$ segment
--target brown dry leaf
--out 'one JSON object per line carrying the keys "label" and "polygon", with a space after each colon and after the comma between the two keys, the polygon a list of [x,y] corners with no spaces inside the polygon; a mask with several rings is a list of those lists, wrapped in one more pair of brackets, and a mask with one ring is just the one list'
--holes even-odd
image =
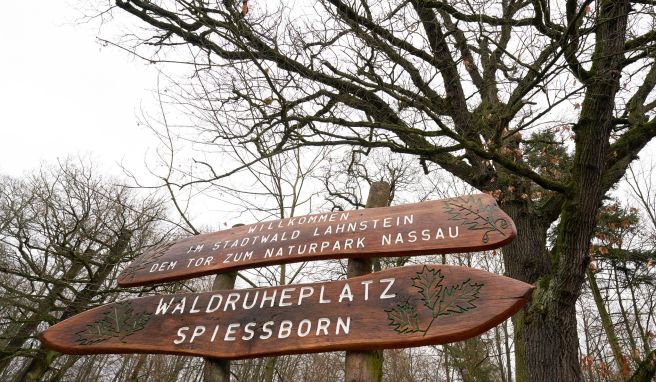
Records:
{"label": "brown dry leaf", "polygon": [[471,70],[472,66],[472,63],[466,58],[464,58],[463,61],[463,63],[465,67],[467,70]]}
{"label": "brown dry leaf", "polygon": [[246,15],[248,12],[248,8],[247,1],[245,0],[242,2],[242,6],[241,11],[242,16],[246,16]]}
{"label": "brown dry leaf", "polygon": [[599,362],[598,365],[598,373],[603,379],[607,379],[610,375],[609,369],[607,364],[604,362]]}
{"label": "brown dry leaf", "polygon": [[516,132],[514,136],[515,141],[517,142],[521,142],[522,138],[522,136],[520,132]]}
{"label": "brown dry leaf", "polygon": [[591,368],[591,367],[593,364],[593,358],[591,355],[587,355],[581,358],[581,366],[586,369]]}

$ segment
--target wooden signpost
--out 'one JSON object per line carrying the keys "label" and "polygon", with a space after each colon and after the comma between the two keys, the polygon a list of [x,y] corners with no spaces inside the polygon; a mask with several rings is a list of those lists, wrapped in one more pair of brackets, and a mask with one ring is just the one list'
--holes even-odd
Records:
{"label": "wooden signpost", "polygon": [[[251,289],[223,290],[202,293],[151,296],[109,304],[84,312],[52,326],[40,335],[45,346],[67,354],[125,353],[161,353],[195,355],[226,360],[288,354],[343,350],[354,351],[438,344],[463,340],[481,334],[514,314],[527,302],[534,287],[523,282],[472,268],[432,264],[402,267],[331,282]],[[384,256],[405,256],[476,251],[501,247],[514,239],[516,232],[514,224],[489,195],[476,195],[398,206],[310,215],[255,224],[167,243],[137,258],[120,276],[118,281],[121,286],[146,285],[253,267],[293,262],[337,258],[365,259]]]}
{"label": "wooden signpost", "polygon": [[519,310],[527,300],[533,287],[523,282],[476,269],[435,264],[402,267],[340,281],[266,288],[216,291],[203,293],[151,296],[105,305],[82,313],[53,326],[43,333],[41,339],[48,347],[68,354],[123,353],[166,353],[205,356],[229,359],[325,351],[408,347],[457,341],[478,335],[500,323]]}
{"label": "wooden signpost", "polygon": [[163,245],[139,257],[119,276],[118,283],[124,287],[142,285],[183,279],[232,270],[285,263],[324,259],[393,256],[404,256],[477,251],[499,247],[512,241],[516,234],[514,223],[497,205],[493,197],[484,194],[389,207],[326,213],[302,216],[244,226],[209,234],[200,235]]}

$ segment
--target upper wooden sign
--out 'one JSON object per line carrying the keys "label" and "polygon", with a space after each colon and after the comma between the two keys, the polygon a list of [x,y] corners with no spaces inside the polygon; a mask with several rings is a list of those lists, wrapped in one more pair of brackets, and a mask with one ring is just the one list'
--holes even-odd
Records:
{"label": "upper wooden sign", "polygon": [[196,355],[230,359],[310,352],[405,347],[458,341],[478,335],[498,324],[519,310],[527,301],[534,286],[513,279],[470,268],[432,264],[402,267],[344,280],[324,283],[292,285],[268,288],[233,290],[145,297],[106,305],[87,311],[54,325],[42,334],[41,339],[46,346],[60,352],[72,354],[114,353],[164,353]]}
{"label": "upper wooden sign", "polygon": [[276,264],[333,258],[432,254],[475,251],[500,247],[512,241],[516,234],[514,223],[497,205],[493,197],[485,194],[388,207],[316,214],[248,225],[217,232],[190,237],[176,242],[169,242],[142,255],[123,271],[118,280],[119,285],[125,287],[190,278],[223,271]]}

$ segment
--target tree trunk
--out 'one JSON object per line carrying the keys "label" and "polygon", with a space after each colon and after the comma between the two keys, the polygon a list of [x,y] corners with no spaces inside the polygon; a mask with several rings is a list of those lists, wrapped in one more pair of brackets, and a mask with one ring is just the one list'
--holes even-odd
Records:
{"label": "tree trunk", "polygon": [[266,382],[273,382],[275,373],[275,367],[278,357],[270,357],[265,360],[264,374],[263,381]]}
{"label": "tree trunk", "polygon": [[146,362],[148,354],[141,354],[137,356],[137,361],[132,370],[129,376],[126,381],[127,382],[137,382],[140,380],[141,374],[142,369]]}
{"label": "tree trunk", "polygon": [[602,327],[605,333],[619,371],[625,379],[630,376],[631,370],[628,360],[622,353],[620,345],[612,322],[594,275],[589,269],[586,273],[592,293],[602,323]]}
{"label": "tree trunk", "polygon": [[[347,351],[345,362],[345,381],[350,382],[380,382],[382,377],[383,352],[379,350],[372,351]],[[384,182],[374,182],[371,186],[365,208],[384,207],[389,204],[390,190],[390,185]],[[348,263],[347,277],[354,277],[371,273],[372,267],[372,263],[371,259],[350,259]]]}
{"label": "tree trunk", "polygon": [[[525,237],[533,234],[542,242],[548,228],[533,229],[531,222],[540,219],[525,209],[508,206],[507,211],[517,224],[518,238],[504,250],[504,258],[509,276],[528,282],[537,284],[530,303],[515,317],[517,381],[580,381],[582,377],[578,356],[578,337],[575,305],[584,281],[589,258],[589,245],[596,222],[596,215],[604,194],[619,178],[617,168],[610,173],[605,172],[609,156],[609,141],[614,122],[613,112],[624,58],[624,48],[630,2],[624,1],[601,1],[597,8],[593,64],[586,79],[587,87],[578,122],[572,127],[575,134],[575,154],[572,159],[570,176],[561,205],[555,243],[550,255],[546,257],[544,243],[538,247],[536,238]],[[536,268],[529,258],[539,258]]]}
{"label": "tree trunk", "polygon": [[66,361],[62,363],[57,372],[52,375],[49,380],[51,382],[58,382],[64,379],[66,372],[82,357],[77,355],[70,355],[66,357]]}
{"label": "tree trunk", "polygon": [[544,259],[549,259],[545,253],[546,235],[547,227],[539,225],[539,218],[512,207],[506,210],[518,226],[518,238],[510,245],[504,249],[504,260],[508,265],[506,269],[511,277],[536,284],[536,289],[533,293],[531,302],[513,318],[515,329],[516,359],[516,377],[518,382],[529,381],[580,381],[582,377],[578,354],[578,337],[575,305],[582,285],[587,267],[589,242],[595,222],[596,211],[601,201],[601,193],[594,193],[594,187],[588,185],[589,194],[566,201],[561,214],[557,240],[550,257],[552,266]]}
{"label": "tree trunk", "polygon": [[453,366],[459,371],[462,382],[497,382],[502,379],[500,369],[494,364],[493,359],[489,356],[489,352],[485,343],[480,336],[444,346],[450,356]]}
{"label": "tree trunk", "polygon": [[578,350],[575,306],[560,306],[558,310],[550,311],[546,309],[545,300],[550,298],[547,292],[550,278],[551,266],[549,254],[546,249],[547,239],[546,233],[550,224],[549,219],[545,219],[530,211],[527,203],[518,201],[504,205],[504,209],[517,225],[517,238],[503,250],[505,268],[508,276],[537,286],[530,303],[512,318],[514,328],[516,377],[517,382],[530,381],[576,381],[580,380],[576,371],[572,371],[570,366],[573,362],[578,367]]}
{"label": "tree trunk", "polygon": [[[496,350],[497,354],[496,355],[498,366],[500,373],[500,378],[501,382],[512,382],[511,380],[507,379],[507,375],[505,369],[504,363],[502,346],[501,339],[501,329],[498,325],[495,329],[495,342]],[[505,322],[501,325],[505,326]]]}

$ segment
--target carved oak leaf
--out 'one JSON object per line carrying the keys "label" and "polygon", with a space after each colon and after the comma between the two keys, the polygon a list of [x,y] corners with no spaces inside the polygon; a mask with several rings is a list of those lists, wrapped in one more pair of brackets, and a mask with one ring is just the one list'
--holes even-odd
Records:
{"label": "carved oak leaf", "polygon": [[461,284],[452,286],[447,288],[443,288],[438,308],[437,314],[438,316],[447,315],[454,313],[462,313],[477,307],[472,303],[479,298],[478,294],[483,285],[471,283],[470,278]]}
{"label": "carved oak leaf", "polygon": [[483,244],[489,242],[489,233],[495,231],[505,236],[507,235],[501,230],[508,228],[509,224],[505,219],[495,219],[494,213],[496,209],[496,205],[490,204],[484,205],[482,199],[470,197],[467,198],[461,197],[454,200],[445,201],[444,210],[449,216],[449,220],[459,221],[470,230],[485,230],[482,239]]}
{"label": "carved oak leaf", "polygon": [[418,299],[410,299],[403,303],[397,303],[395,307],[384,311],[388,314],[389,323],[399,334],[421,332],[426,335],[439,316],[462,313],[475,308],[474,301],[478,299],[480,290],[484,284],[475,284],[468,279],[461,283],[447,287],[442,285],[444,277],[439,269],[430,269],[425,264],[421,271],[416,273],[416,276],[412,278],[412,285],[418,292],[423,302],[423,310],[429,310],[432,317],[431,321],[424,327],[420,326],[418,312],[413,303]]}
{"label": "carved oak leaf", "polygon": [[135,313],[132,305],[128,300],[114,305],[104,313],[100,319],[92,323],[87,325],[85,329],[77,333],[79,344],[88,345],[109,340],[115,338],[124,343],[125,338],[138,331],[142,330],[150,319],[151,314],[147,313]]}
{"label": "carved oak leaf", "polygon": [[407,302],[402,304],[398,304],[393,308],[389,310],[386,310],[387,315],[390,322],[390,326],[393,326],[395,331],[399,333],[412,333],[420,331],[417,312],[413,306]]}
{"label": "carved oak leaf", "polygon": [[159,260],[164,255],[165,255],[169,248],[176,243],[172,241],[160,243],[150,248],[148,252],[136,258],[123,272],[121,278],[125,280],[130,281],[134,279],[138,271],[145,269]]}
{"label": "carved oak leaf", "polygon": [[444,277],[441,274],[441,270],[429,269],[425,264],[421,272],[417,273],[416,277],[412,278],[414,287],[418,289],[425,306],[433,311],[437,302],[439,301],[441,292],[443,288],[441,283]]}

